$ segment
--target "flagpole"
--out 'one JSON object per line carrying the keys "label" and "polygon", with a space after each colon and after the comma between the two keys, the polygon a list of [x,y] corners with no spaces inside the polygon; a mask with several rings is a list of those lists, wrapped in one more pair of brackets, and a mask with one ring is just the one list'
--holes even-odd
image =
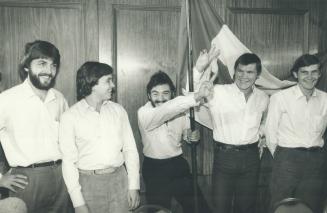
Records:
{"label": "flagpole", "polygon": [[[192,92],[194,91],[193,82],[193,55],[192,40],[191,19],[191,15],[190,0],[186,0],[186,15],[187,25],[188,47],[188,69],[189,87],[189,91]],[[194,203],[194,213],[198,213],[198,197],[197,176],[197,147],[196,147],[198,143],[191,143],[191,148],[192,170],[193,183]],[[190,122],[191,130],[193,131],[195,130],[194,107],[190,108]]]}

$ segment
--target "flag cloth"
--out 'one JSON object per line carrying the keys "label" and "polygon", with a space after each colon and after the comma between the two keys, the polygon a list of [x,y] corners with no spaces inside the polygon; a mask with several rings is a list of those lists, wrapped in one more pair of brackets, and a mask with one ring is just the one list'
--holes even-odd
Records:
{"label": "flag cloth", "polygon": [[[199,54],[202,49],[210,49],[211,44],[215,44],[216,48],[220,49],[220,54],[218,59],[219,73],[216,83],[222,84],[231,83],[233,82],[232,77],[234,74],[234,64],[237,58],[244,53],[251,52],[232,32],[228,27],[216,13],[213,6],[209,0],[190,0],[191,16],[190,20],[192,33],[193,61],[196,61]],[[186,6],[185,1],[183,1],[181,14],[179,35],[178,58],[178,62],[177,87],[180,93],[181,89],[185,87],[187,76],[187,57],[188,51],[187,47],[188,43],[187,32],[187,25]],[[282,81],[275,77],[263,66],[262,68],[262,72],[259,78],[256,82],[256,85],[263,90],[277,90],[289,87],[297,83],[286,80]]]}

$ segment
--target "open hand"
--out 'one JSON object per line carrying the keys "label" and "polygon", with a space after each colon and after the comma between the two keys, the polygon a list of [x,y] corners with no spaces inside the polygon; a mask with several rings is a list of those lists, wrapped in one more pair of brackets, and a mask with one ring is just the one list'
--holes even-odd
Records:
{"label": "open hand", "polygon": [[23,175],[19,174],[11,174],[11,169],[5,174],[4,174],[0,180],[0,187],[4,187],[9,189],[10,190],[14,192],[16,192],[15,186],[17,188],[24,189],[28,183],[27,181],[27,177]]}

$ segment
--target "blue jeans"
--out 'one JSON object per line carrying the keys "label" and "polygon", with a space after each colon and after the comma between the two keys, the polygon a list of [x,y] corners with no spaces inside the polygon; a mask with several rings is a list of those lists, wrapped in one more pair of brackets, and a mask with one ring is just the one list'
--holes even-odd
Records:
{"label": "blue jeans", "polygon": [[233,202],[234,212],[237,213],[246,213],[255,212],[255,207],[260,161],[257,147],[245,150],[223,150],[215,145],[214,155],[213,174],[212,178],[213,184],[213,196],[214,212],[219,213],[231,213],[232,204]]}
{"label": "blue jeans", "polygon": [[323,191],[324,175],[325,152],[322,150],[311,151],[299,150],[291,148],[277,147],[274,156],[271,184],[270,188],[271,194],[271,209],[278,202],[285,198],[292,197],[301,199],[311,207],[315,213],[321,212],[323,201],[322,195]]}
{"label": "blue jeans", "polygon": [[17,193],[10,191],[9,196],[21,198],[26,204],[29,213],[69,213],[73,212],[73,208],[67,191],[66,186],[62,177],[62,172],[61,165],[50,166],[33,168],[22,168],[18,167],[12,168],[12,174],[20,174],[24,175],[28,177],[28,183],[24,189],[17,188]]}
{"label": "blue jeans", "polygon": [[82,189],[82,193],[86,203],[91,213],[105,213],[109,212],[116,213],[125,213],[129,212],[128,208],[128,184],[127,173],[124,166],[122,166],[112,173],[99,175],[95,174],[86,174],[80,173],[79,181]]}

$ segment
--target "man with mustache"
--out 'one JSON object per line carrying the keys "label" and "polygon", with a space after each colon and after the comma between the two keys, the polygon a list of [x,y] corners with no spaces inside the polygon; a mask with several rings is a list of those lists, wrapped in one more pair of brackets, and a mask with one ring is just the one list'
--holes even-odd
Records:
{"label": "man with mustache", "polygon": [[69,207],[69,197],[62,177],[61,166],[61,153],[59,149],[58,142],[59,119],[61,115],[68,107],[67,103],[63,95],[58,91],[53,88],[60,64],[60,57],[59,50],[52,44],[46,41],[37,40],[26,44],[23,58],[19,66],[19,74],[23,83],[5,91],[0,94],[0,139],[6,156],[11,169],[9,173],[2,174],[0,180],[6,187],[10,189],[10,196],[21,198],[26,204],[29,212],[67,212],[71,210]]}
{"label": "man with mustache", "polygon": [[322,194],[324,179],[324,173],[325,153],[322,147],[324,144],[323,136],[327,123],[327,94],[315,88],[316,85],[321,75],[319,59],[315,55],[305,54],[298,58],[295,62],[291,70],[292,73],[297,80],[298,84],[290,88],[281,91],[275,94],[271,97],[266,124],[266,131],[267,145],[274,157],[271,184],[271,207],[274,207],[275,204],[285,198],[293,197],[302,199],[312,208],[313,212],[322,212],[322,204],[323,198]]}
{"label": "man with mustache", "polygon": [[[209,90],[206,88],[202,88],[196,93],[185,96],[179,96],[175,98],[175,87],[171,79],[166,73],[159,71],[152,75],[146,89],[147,90],[148,102],[138,110],[138,123],[142,138],[144,158],[142,172],[146,189],[146,199],[149,204],[155,204],[171,209],[171,200],[173,196],[181,204],[183,211],[189,213],[194,212],[194,207],[192,185],[192,178],[187,161],[182,156],[182,145],[181,143],[182,137],[188,141],[198,141],[199,137],[199,130],[191,132],[189,125],[189,120],[185,114],[185,111],[194,106],[198,105],[201,100],[208,95]],[[199,189],[199,212],[207,213],[211,212]]]}
{"label": "man with mustache", "polygon": [[63,155],[63,175],[71,198],[75,209],[75,213],[85,213],[89,212],[94,213],[126,213],[133,210],[138,206],[140,201],[139,192],[140,183],[139,170],[139,157],[131,127],[129,121],[127,113],[123,107],[117,103],[110,101],[114,87],[113,78],[113,69],[109,65],[102,63],[89,61],[84,63],[77,72],[76,82],[77,88],[77,98],[79,101],[63,114],[60,125],[60,145]]}
{"label": "man with mustache", "polygon": [[[203,106],[204,110],[209,111],[208,116],[204,117],[199,114],[199,119],[200,123],[206,123],[209,127],[213,129],[214,149],[214,156],[212,180],[213,184],[213,194],[214,212],[221,213],[231,212],[232,205],[235,212],[240,213],[255,212],[256,196],[260,162],[258,146],[262,131],[264,119],[268,104],[268,96],[262,91],[255,87],[255,82],[261,73],[261,60],[256,54],[250,53],[243,53],[236,61],[234,65],[234,84],[212,85],[213,79],[210,74],[212,71],[217,77],[218,69],[217,62],[213,61],[208,69],[204,69],[201,64],[196,64],[196,69],[194,69],[194,83],[196,88],[200,85],[207,85],[212,88],[212,92],[207,98],[207,103]],[[206,61],[214,51],[215,47],[212,47],[208,54],[205,49],[200,55],[199,59]]]}

